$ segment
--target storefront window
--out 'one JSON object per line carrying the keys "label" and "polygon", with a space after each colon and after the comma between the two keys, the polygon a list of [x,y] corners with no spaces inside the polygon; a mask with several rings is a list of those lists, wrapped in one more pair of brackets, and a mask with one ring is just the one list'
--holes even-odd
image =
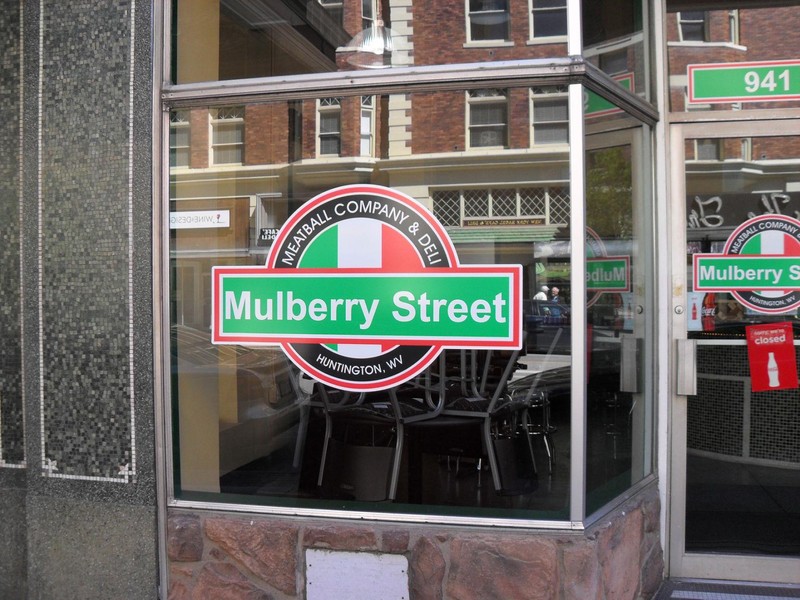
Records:
{"label": "storefront window", "polygon": [[[174,64],[179,82],[396,66],[412,62],[425,73],[349,88],[352,77],[316,90],[299,77],[295,90],[276,95],[268,82],[235,82],[247,94],[216,88],[211,97],[200,86],[174,86],[170,97],[169,289],[174,497],[181,501],[216,501],[291,511],[343,510],[372,513],[428,515],[437,518],[579,521],[652,473],[652,375],[641,374],[651,359],[652,283],[644,275],[650,271],[648,132],[640,122],[592,91],[584,94],[586,154],[570,145],[581,76],[526,62],[530,77],[506,79],[495,73],[474,82],[471,69],[456,83],[430,85],[426,65],[503,59],[501,51],[520,45],[507,56],[515,59],[564,56],[566,46],[559,20],[565,16],[565,3],[523,3],[557,43],[530,44],[529,34],[515,23],[516,3],[418,2],[429,19],[414,23],[414,43],[396,38],[383,45],[376,62],[352,60],[355,50],[335,44],[290,57],[298,48],[308,48],[309,22],[332,36],[337,27],[357,33],[363,18],[370,18],[369,31],[410,30],[392,17],[414,18],[409,10],[392,10],[386,3],[308,3],[296,29],[255,24],[257,4],[207,1],[205,11],[177,2]],[[636,51],[594,55],[638,93]],[[203,28],[220,32],[219,54],[198,55],[187,51]],[[625,25],[605,31],[642,45],[640,16],[633,8]],[[253,45],[284,53],[251,62],[246,37],[257,34],[271,43]],[[586,188],[573,186],[571,164],[585,162]],[[487,38],[472,47],[464,23],[483,24],[471,31]],[[223,42],[234,21],[239,55]],[[575,257],[593,268],[584,280]],[[577,467],[586,477],[576,490],[574,476]],[[508,20],[507,39],[493,39]],[[425,23],[435,23],[436,35],[424,35]],[[255,70],[252,65],[281,65],[280,69]],[[463,282],[457,296],[447,286]]]}
{"label": "storefront window", "polygon": [[645,366],[656,364],[652,342],[654,335],[654,316],[651,311],[654,281],[648,275],[654,268],[649,241],[652,237],[648,167],[647,131],[621,111],[612,109],[586,114],[587,147],[586,164],[587,348],[586,442],[587,496],[587,513],[591,513],[653,471],[652,447],[654,370]]}
{"label": "storefront window", "polygon": [[[568,145],[551,143],[535,152],[526,132],[534,116],[519,113],[503,144],[490,143],[492,167],[475,172],[473,156],[459,151],[475,133],[465,120],[472,98],[498,98],[480,89],[391,96],[370,96],[376,125],[374,145],[381,156],[363,157],[361,136],[364,95],[245,105],[243,109],[244,164],[237,170],[213,164],[171,168],[170,230],[172,366],[176,424],[176,484],[180,498],[237,498],[249,503],[358,508],[368,501],[369,510],[459,514],[481,508],[489,514],[525,518],[567,519],[569,512],[570,316],[569,253],[552,254],[552,247],[569,248],[570,197]],[[281,227],[320,194],[343,185],[378,184],[407,195],[441,224],[455,251],[451,265],[521,265],[523,345],[519,351],[460,350],[455,343],[416,380],[429,386],[405,385],[346,398],[334,387],[315,386],[276,345],[212,344],[212,268],[268,263]],[[374,247],[366,215],[350,218],[343,202],[336,224],[320,224],[319,240],[296,258],[301,269],[354,267],[419,270],[419,260],[380,251],[404,232],[405,212],[386,213]],[[415,421],[386,409],[395,393],[425,395],[427,390],[431,417]],[[328,354],[332,363],[354,356],[382,356],[382,347],[340,343]],[[319,127],[320,144],[302,143],[303,155],[290,158],[287,135],[292,120],[300,122],[301,138],[313,140]],[[531,87],[503,89],[500,99],[527,107]],[[181,124],[178,114],[215,113],[215,109],[198,107],[174,112],[172,123]],[[493,400],[494,386],[503,385],[490,411],[487,405],[470,415],[471,406]],[[322,113],[335,109],[338,127],[323,127]],[[398,144],[390,141],[413,122],[413,135]],[[543,302],[534,297],[543,286],[552,290]],[[335,129],[337,152],[325,152],[330,144]],[[405,447],[396,463],[398,434]],[[437,387],[442,367],[446,370],[443,390]],[[208,155],[193,144],[189,155]],[[189,132],[185,140],[207,139]],[[264,140],[270,140],[271,153],[264,153]],[[431,266],[440,262],[428,249]]]}

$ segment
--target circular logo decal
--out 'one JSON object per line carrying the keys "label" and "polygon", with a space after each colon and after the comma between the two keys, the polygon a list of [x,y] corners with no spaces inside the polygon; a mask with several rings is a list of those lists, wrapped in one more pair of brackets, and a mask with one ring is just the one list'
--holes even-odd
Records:
{"label": "circular logo decal", "polygon": [[[764,215],[750,219],[738,227],[729,237],[724,248],[724,254],[730,256],[751,256],[800,257],[800,223],[791,217],[776,215]],[[784,313],[795,309],[800,303],[800,290],[781,290],[771,289],[758,291],[754,290],[731,290],[731,294],[744,305],[758,312],[765,313]]]}
{"label": "circular logo decal", "polygon": [[[390,273],[422,272],[428,269],[458,266],[455,250],[442,225],[417,201],[395,190],[373,185],[351,185],[324,192],[303,205],[283,226],[270,251],[266,266],[272,269],[360,269]],[[442,345],[388,345],[377,343],[343,343],[331,344],[284,342],[280,346],[298,367],[313,377],[331,386],[354,391],[386,389],[413,377],[434,361],[442,349]],[[344,305],[339,308],[344,312],[360,307]]]}

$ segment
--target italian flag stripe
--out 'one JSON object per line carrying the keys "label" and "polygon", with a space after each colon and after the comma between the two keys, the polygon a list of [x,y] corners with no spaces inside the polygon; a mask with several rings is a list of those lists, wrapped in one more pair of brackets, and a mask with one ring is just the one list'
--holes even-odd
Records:
{"label": "italian flag stripe", "polygon": [[[795,246],[787,248],[785,242],[789,239],[782,231],[770,230],[761,233],[755,236],[744,245],[742,249],[742,254],[753,255],[775,255],[782,256],[788,254],[792,254],[797,255],[798,249],[795,244],[790,243],[790,246]],[[787,293],[783,290],[765,290],[757,292],[762,296],[767,297],[781,297]]]}
{"label": "italian flag stripe", "polygon": [[[383,224],[373,219],[355,218],[343,221],[335,226],[338,236],[338,267],[343,268],[353,267],[380,268],[382,264],[382,242]],[[368,344],[339,344],[337,350],[339,354],[350,357],[369,357],[381,354],[382,345]]]}
{"label": "italian flag stripe", "polygon": [[[376,220],[363,218],[355,218],[343,221],[331,227],[316,237],[306,250],[298,264],[299,268],[381,268],[388,271],[405,272],[422,270],[424,266],[412,244],[397,230]],[[329,348],[345,356],[356,357],[367,357],[379,355],[390,348],[375,344],[330,344]]]}

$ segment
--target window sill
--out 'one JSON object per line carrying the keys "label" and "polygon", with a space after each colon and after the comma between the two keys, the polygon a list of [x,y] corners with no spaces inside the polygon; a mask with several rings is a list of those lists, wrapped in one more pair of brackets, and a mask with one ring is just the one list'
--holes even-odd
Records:
{"label": "window sill", "polygon": [[727,48],[742,51],[747,51],[747,47],[729,42],[710,42],[688,41],[673,41],[667,43],[668,47],[679,47],[696,48],[700,47],[715,48]]}
{"label": "window sill", "polygon": [[561,44],[566,44],[568,40],[567,36],[553,36],[551,37],[546,37],[532,38],[527,41],[525,45],[531,46],[538,45]]}
{"label": "window sill", "polygon": [[478,154],[482,153],[491,154],[499,152],[503,152],[509,149],[505,146],[482,146],[478,147],[469,147],[465,148],[465,152],[473,154]]}
{"label": "window sill", "polygon": [[470,41],[463,44],[462,48],[484,48],[507,47],[513,47],[515,43],[511,41],[493,40],[489,41]]}

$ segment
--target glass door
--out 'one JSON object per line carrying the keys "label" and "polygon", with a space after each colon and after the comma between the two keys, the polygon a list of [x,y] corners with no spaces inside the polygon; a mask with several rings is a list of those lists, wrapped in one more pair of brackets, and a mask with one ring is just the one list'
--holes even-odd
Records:
{"label": "glass door", "polygon": [[800,122],[785,121],[676,125],[672,131],[673,196],[672,253],[672,322],[676,348],[673,377],[670,531],[670,576],[758,581],[800,582],[800,396],[796,348],[800,333]]}

